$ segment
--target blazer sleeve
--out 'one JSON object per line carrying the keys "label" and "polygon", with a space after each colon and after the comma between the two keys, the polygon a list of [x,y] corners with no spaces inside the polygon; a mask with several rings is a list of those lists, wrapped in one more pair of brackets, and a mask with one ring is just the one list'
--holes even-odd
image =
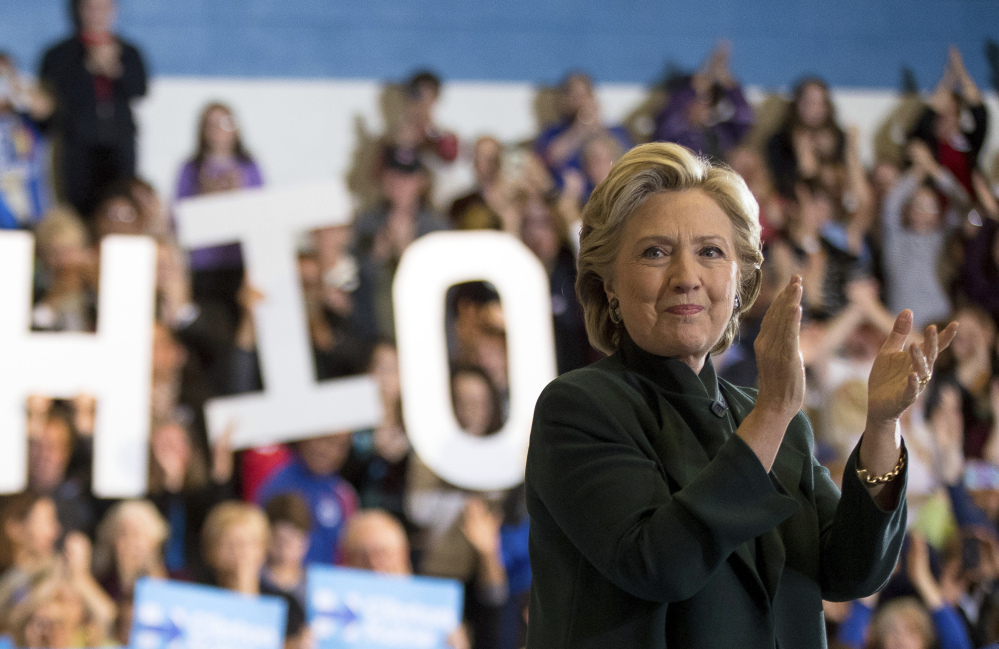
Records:
{"label": "blazer sleeve", "polygon": [[842,494],[830,478],[828,472],[813,459],[816,501],[819,516],[821,549],[820,582],[823,598],[830,601],[846,601],[870,595],[883,587],[892,574],[899,555],[906,528],[907,506],[905,496],[907,480],[907,466],[897,479],[901,480],[899,502],[893,510],[887,511],[880,509],[857,474],[860,443],[858,442],[847,462],[844,472]]}
{"label": "blazer sleeve", "polygon": [[567,538],[594,567],[616,586],[637,597],[660,602],[681,601],[694,595],[738,546],[773,528],[800,507],[766,471],[752,450],[736,435],[725,443],[714,459],[684,486],[672,493],[659,463],[640,446],[645,435],[636,410],[623,397],[567,381],[556,381],[543,392],[537,404],[527,469],[529,485]]}

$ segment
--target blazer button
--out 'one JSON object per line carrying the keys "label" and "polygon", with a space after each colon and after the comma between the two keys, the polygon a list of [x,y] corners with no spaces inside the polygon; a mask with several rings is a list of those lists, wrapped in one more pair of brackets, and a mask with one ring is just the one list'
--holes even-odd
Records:
{"label": "blazer button", "polygon": [[714,414],[719,417],[723,417],[727,411],[727,407],[724,402],[718,400],[711,403],[711,409]]}

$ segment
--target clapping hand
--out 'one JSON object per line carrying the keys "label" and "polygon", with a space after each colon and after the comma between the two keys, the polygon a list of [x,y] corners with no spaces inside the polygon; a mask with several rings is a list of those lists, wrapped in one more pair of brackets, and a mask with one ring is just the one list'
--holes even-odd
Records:
{"label": "clapping hand", "polygon": [[760,332],[754,344],[759,376],[759,392],[757,403],[769,412],[779,415],[788,421],[801,409],[805,391],[805,375],[803,359],[799,347],[799,340],[802,311],[801,303],[803,291],[801,277],[796,275],[772,302],[763,319]]}
{"label": "clapping hand", "polygon": [[927,327],[922,344],[906,345],[912,329],[913,315],[910,310],[904,310],[897,318],[892,332],[876,357],[868,382],[868,423],[879,425],[896,420],[916,399],[925,388],[932,374],[933,366],[939,353],[948,347],[956,334],[958,326],[956,322],[952,322],[939,334],[935,325]]}

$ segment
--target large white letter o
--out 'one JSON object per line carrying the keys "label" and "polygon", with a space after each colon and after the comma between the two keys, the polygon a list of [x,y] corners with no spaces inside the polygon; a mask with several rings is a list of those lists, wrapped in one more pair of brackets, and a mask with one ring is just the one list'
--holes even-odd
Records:
{"label": "large white letter o", "polygon": [[[410,441],[422,461],[443,479],[459,487],[484,491],[511,488],[522,482],[534,408],[540,392],[556,375],[549,279],[538,259],[516,237],[494,231],[434,233],[424,236],[408,247],[399,264],[393,290],[404,420]],[[501,297],[506,325],[511,397],[507,422],[499,432],[485,437],[474,437],[462,431],[453,413],[444,318],[446,292],[454,284],[483,279],[495,285]]]}

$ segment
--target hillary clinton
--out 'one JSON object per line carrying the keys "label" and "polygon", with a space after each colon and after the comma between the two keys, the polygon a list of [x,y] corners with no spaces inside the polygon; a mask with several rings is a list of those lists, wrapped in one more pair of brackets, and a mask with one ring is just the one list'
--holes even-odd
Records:
{"label": "hillary clinton", "polygon": [[867,425],[847,464],[841,492],[813,456],[813,430],[801,410],[805,379],[799,347],[802,283],[796,276],[776,297],[766,313],[755,347],[759,372],[759,391],[737,387],[716,377],[710,355],[727,349],[736,334],[739,320],[759,294],[762,261],[758,207],[740,176],[672,144],[647,144],[628,152],[595,191],[584,211],[577,288],[591,342],[609,357],[552,381],[537,403],[527,464],[531,564],[534,571],[527,646],[531,649],[826,647],[821,599],[844,600],[869,595],[885,584],[897,559],[905,527],[906,454],[895,423],[928,382],[937,353],[953,339],[956,324],[939,333],[930,326],[921,344],[909,344],[912,312],[902,311],[870,374]]}

